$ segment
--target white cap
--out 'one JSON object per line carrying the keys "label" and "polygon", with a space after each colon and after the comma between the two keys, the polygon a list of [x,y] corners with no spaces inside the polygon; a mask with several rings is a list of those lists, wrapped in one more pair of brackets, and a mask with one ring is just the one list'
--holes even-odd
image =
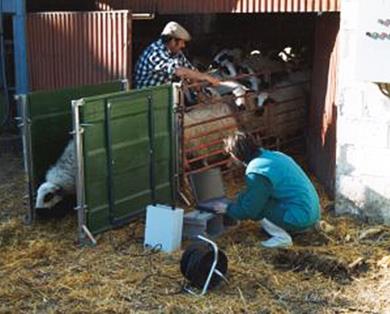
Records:
{"label": "white cap", "polygon": [[175,38],[180,39],[187,41],[191,41],[191,37],[187,30],[177,23],[177,22],[172,21],[168,23],[167,23],[162,32],[161,35],[165,35],[170,36]]}

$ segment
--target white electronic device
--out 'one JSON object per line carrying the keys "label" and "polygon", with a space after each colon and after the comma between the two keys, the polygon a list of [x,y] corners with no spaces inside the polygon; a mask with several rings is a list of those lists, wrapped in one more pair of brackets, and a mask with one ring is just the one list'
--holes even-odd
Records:
{"label": "white electronic device", "polygon": [[183,223],[184,210],[180,208],[173,208],[165,205],[158,204],[154,205],[148,205],[147,208],[146,218],[145,235],[144,243],[145,247],[160,249],[164,252],[170,253],[181,247]]}

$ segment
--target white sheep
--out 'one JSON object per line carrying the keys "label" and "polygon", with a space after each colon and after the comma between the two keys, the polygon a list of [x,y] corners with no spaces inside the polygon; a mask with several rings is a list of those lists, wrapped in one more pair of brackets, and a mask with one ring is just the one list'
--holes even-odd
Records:
{"label": "white sheep", "polygon": [[76,166],[75,147],[73,138],[68,144],[63,153],[54,165],[46,172],[46,181],[40,185],[37,191],[36,204],[35,208],[52,208],[57,204],[67,195],[75,195],[75,180],[77,165]]}
{"label": "white sheep", "polygon": [[234,96],[236,106],[241,108],[245,106],[245,97],[246,93],[249,89],[235,79],[238,74],[237,70],[234,63],[229,59],[230,55],[227,54],[228,50],[224,49],[214,58],[214,63],[210,66],[217,66],[217,69],[214,69],[210,74],[222,80],[223,80],[218,86],[214,87],[208,88],[208,90],[212,96],[220,97],[231,94]]}

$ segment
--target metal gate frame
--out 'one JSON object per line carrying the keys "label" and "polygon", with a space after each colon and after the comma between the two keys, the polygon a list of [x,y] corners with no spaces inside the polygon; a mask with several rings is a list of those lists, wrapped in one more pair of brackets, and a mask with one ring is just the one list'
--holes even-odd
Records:
{"label": "metal gate frame", "polygon": [[[78,235],[80,244],[85,244],[89,241],[94,245],[98,244],[94,235],[102,231],[95,232],[91,231],[88,227],[87,215],[88,209],[86,194],[85,153],[84,141],[85,127],[89,126],[83,123],[81,115],[81,109],[85,104],[86,99],[72,100],[73,130],[75,142],[77,168],[76,185],[76,190],[77,200],[76,209],[78,213]],[[171,182],[171,205],[174,210],[177,198],[176,193],[178,189],[179,181],[179,160],[178,156],[179,138],[180,135],[177,111],[180,105],[180,84],[172,84],[171,107],[170,105],[171,119],[170,158],[172,173],[170,178]],[[152,110],[153,112],[153,100],[148,96],[149,127],[149,134],[151,162],[149,172],[151,187],[151,199],[154,199],[155,188],[153,168],[155,165],[153,154],[154,154],[153,144],[154,124]],[[112,143],[108,140],[107,167],[109,186],[108,206],[113,205],[112,194],[112,168],[112,152],[110,152],[112,148]],[[129,222],[144,212],[147,204],[143,204],[144,206],[124,219],[115,221],[115,217],[110,217],[110,222],[106,229],[110,229]],[[110,119],[110,101],[105,101],[105,117]],[[110,135],[110,122],[106,123],[106,133]],[[117,94],[117,96],[123,97],[132,92],[132,91],[125,93]],[[110,215],[112,209],[108,208]],[[115,97],[115,93],[110,96]]]}
{"label": "metal gate frame", "polygon": [[[32,120],[30,113],[28,98],[30,94],[22,94],[15,96],[19,110],[20,116],[15,119],[18,121],[18,126],[21,130],[23,149],[24,168],[27,175],[27,181],[29,201],[29,210],[26,215],[24,219],[26,224],[31,224],[35,222],[36,216],[36,212],[34,204],[35,198],[35,190],[37,184],[34,171],[33,152],[33,143],[31,126],[32,124]],[[128,82],[125,78],[124,80],[99,84],[97,85],[114,84],[118,83],[120,86],[119,90],[128,90]],[[52,91],[47,93],[55,94],[60,91]],[[83,86],[78,88],[75,88],[75,90],[82,90]],[[69,108],[71,105],[69,103]]]}

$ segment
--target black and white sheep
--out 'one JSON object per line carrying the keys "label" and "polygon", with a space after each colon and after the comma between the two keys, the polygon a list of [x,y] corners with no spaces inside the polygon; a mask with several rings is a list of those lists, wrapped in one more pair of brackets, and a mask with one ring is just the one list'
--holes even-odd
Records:
{"label": "black and white sheep", "polygon": [[75,151],[75,144],[74,140],[70,140],[63,153],[54,165],[47,172],[45,177],[46,181],[40,185],[37,191],[36,203],[35,208],[52,208],[62,200],[66,195],[75,195],[75,178],[77,169]]}

